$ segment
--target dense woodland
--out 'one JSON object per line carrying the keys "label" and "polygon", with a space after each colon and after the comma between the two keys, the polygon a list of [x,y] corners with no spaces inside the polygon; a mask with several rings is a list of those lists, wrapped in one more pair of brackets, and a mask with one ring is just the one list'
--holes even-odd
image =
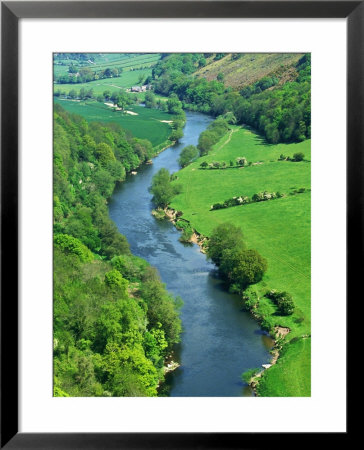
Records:
{"label": "dense woodland", "polygon": [[[184,108],[209,113],[216,116],[233,113],[238,124],[242,123],[252,126],[264,136],[269,143],[288,142],[297,142],[310,138],[310,125],[311,121],[310,96],[311,58],[309,54],[304,55],[298,62],[294,68],[297,72],[297,79],[278,85],[278,78],[273,75],[265,77],[253,84],[244,88],[239,92],[225,87],[223,81],[223,74],[216,80],[208,81],[204,78],[197,78],[190,75],[203,64],[203,54],[174,54],[159,61],[153,69],[153,84],[155,92],[164,95],[176,94],[183,103]],[[234,54],[230,57],[240,57]]]}
{"label": "dense woodland", "polygon": [[116,182],[125,179],[125,170],[131,170],[153,155],[153,149],[148,141],[133,138],[115,124],[88,123],[79,116],[70,115],[55,104],[54,123],[54,395],[59,396],[156,396],[158,384],[164,379],[164,360],[180,337],[181,327],[178,311],[181,301],[172,297],[166,290],[157,273],[147,262],[131,254],[126,238],[119,233],[115,225],[108,217],[107,200],[113,191]]}

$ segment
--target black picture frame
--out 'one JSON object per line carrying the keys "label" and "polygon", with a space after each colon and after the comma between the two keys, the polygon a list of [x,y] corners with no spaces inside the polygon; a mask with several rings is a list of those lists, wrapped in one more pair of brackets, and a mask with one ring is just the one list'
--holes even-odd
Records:
{"label": "black picture frame", "polygon": [[[347,225],[347,305],[356,291],[363,272],[362,256],[363,246],[363,185],[364,101],[364,1],[158,1],[107,1],[37,2],[1,2],[1,301],[1,448],[18,449],[122,449],[244,448],[255,448],[283,439],[279,434],[233,433],[40,433],[35,434],[18,432],[18,261],[18,51],[18,20],[24,18],[252,18],[347,18]],[[285,440],[294,445],[298,442],[296,434],[285,434]],[[307,433],[300,436],[300,445],[308,443],[312,437]],[[337,443],[348,437],[349,427],[347,433],[339,433],[334,437]]]}

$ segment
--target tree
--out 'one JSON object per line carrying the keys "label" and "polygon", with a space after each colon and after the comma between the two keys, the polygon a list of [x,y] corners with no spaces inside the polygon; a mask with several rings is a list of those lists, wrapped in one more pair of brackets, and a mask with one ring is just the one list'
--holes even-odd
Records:
{"label": "tree", "polygon": [[232,249],[236,247],[245,248],[243,240],[243,236],[242,232],[240,228],[230,223],[224,223],[217,226],[212,232],[208,244],[207,251],[207,255],[215,264],[219,265],[221,262],[223,251],[226,249]]}
{"label": "tree", "polygon": [[105,143],[100,143],[96,148],[96,155],[101,164],[105,165],[109,161],[115,161],[115,159],[116,159],[111,147]]}
{"label": "tree", "polygon": [[156,104],[157,105],[155,96],[152,91],[147,91],[145,95],[145,107],[150,108],[156,108]]}
{"label": "tree", "polygon": [[117,290],[118,294],[124,297],[127,295],[128,281],[124,279],[119,271],[115,269],[113,269],[105,274],[105,284],[111,288],[112,289]]}
{"label": "tree", "polygon": [[267,261],[254,249],[245,250],[239,246],[234,248],[223,249],[219,270],[223,277],[229,281],[229,283],[237,286],[242,290],[246,288],[249,284],[257,283],[262,279],[263,275],[267,268]]}
{"label": "tree", "polygon": [[91,251],[78,239],[72,236],[65,234],[54,234],[54,247],[58,248],[67,254],[73,254],[78,256],[80,260],[84,262],[88,261],[92,261],[93,255]]}
{"label": "tree", "polygon": [[224,74],[221,72],[219,72],[217,76],[217,80],[221,82],[224,80]]}
{"label": "tree", "polygon": [[179,100],[176,94],[173,94],[168,98],[167,103],[167,108],[169,113],[172,114],[181,114],[182,110],[182,104]]}
{"label": "tree", "polygon": [[118,105],[117,106],[123,110],[129,106],[131,106],[130,105],[132,101],[129,95],[125,93],[122,93],[116,97],[114,103]]}
{"label": "tree", "polygon": [[70,65],[69,68],[68,72],[72,74],[74,74],[78,72],[78,68],[76,66],[72,65]]}
{"label": "tree", "polygon": [[112,75],[111,69],[110,68],[106,68],[103,72],[103,77],[108,78],[110,78]]}
{"label": "tree", "polygon": [[167,106],[167,102],[166,102],[162,100],[158,100],[157,103],[158,109],[160,109],[162,111],[167,111],[168,107]]}
{"label": "tree", "polygon": [[169,138],[169,140],[178,142],[183,136],[183,132],[182,128],[175,128],[177,129],[173,130]]}
{"label": "tree", "polygon": [[201,156],[206,155],[207,155],[212,146],[216,143],[216,139],[213,133],[207,130],[200,134],[198,143],[198,147]]}
{"label": "tree", "polygon": [[197,148],[193,145],[190,145],[182,149],[178,162],[181,166],[182,167],[184,167],[191,163],[198,155],[199,153]]}
{"label": "tree", "polygon": [[117,102],[117,100],[119,96],[119,92],[115,91],[111,94],[110,99],[115,105]]}
{"label": "tree", "polygon": [[216,53],[216,56],[214,58],[215,61],[222,59],[225,55],[225,53]]}
{"label": "tree", "polygon": [[140,290],[141,298],[145,300],[148,306],[147,315],[150,327],[158,329],[162,328],[165,334],[165,338],[168,344],[168,349],[170,349],[174,343],[180,342],[181,322],[178,316],[178,310],[182,303],[180,298],[173,298],[164,288],[164,286],[159,279],[144,282]]}
{"label": "tree", "polygon": [[230,112],[225,113],[223,117],[228,123],[233,125],[237,123],[237,120],[233,112],[229,111]]}
{"label": "tree", "polygon": [[159,207],[165,208],[170,202],[175,194],[174,187],[171,185],[170,174],[168,170],[162,167],[153,177],[152,182],[151,191],[153,195],[153,202]]}
{"label": "tree", "polygon": [[298,153],[294,153],[292,161],[293,160],[295,162],[299,162],[303,160],[305,155],[301,152],[296,152]]}

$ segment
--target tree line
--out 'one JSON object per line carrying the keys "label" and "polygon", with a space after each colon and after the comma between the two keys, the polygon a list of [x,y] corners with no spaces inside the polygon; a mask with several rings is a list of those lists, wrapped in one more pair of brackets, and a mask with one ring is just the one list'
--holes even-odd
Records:
{"label": "tree line", "polygon": [[[92,81],[105,79],[112,78],[116,78],[120,77],[123,73],[126,67],[108,67],[104,69],[98,70],[94,70],[90,67],[86,66],[80,66],[71,64],[68,69],[68,73],[59,75],[54,74],[54,81],[59,84],[72,84],[87,83]],[[140,84],[149,82],[151,78],[146,76],[142,72],[139,76],[137,83]],[[134,67],[129,67],[129,71],[141,70],[148,69],[149,65],[144,66]]]}

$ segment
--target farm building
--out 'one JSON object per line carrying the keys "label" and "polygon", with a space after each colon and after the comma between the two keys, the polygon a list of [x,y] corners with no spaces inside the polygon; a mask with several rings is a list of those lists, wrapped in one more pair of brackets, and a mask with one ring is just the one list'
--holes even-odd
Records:
{"label": "farm building", "polygon": [[151,85],[149,84],[141,86],[132,86],[131,88],[131,92],[146,92],[144,91],[149,90],[151,89]]}

